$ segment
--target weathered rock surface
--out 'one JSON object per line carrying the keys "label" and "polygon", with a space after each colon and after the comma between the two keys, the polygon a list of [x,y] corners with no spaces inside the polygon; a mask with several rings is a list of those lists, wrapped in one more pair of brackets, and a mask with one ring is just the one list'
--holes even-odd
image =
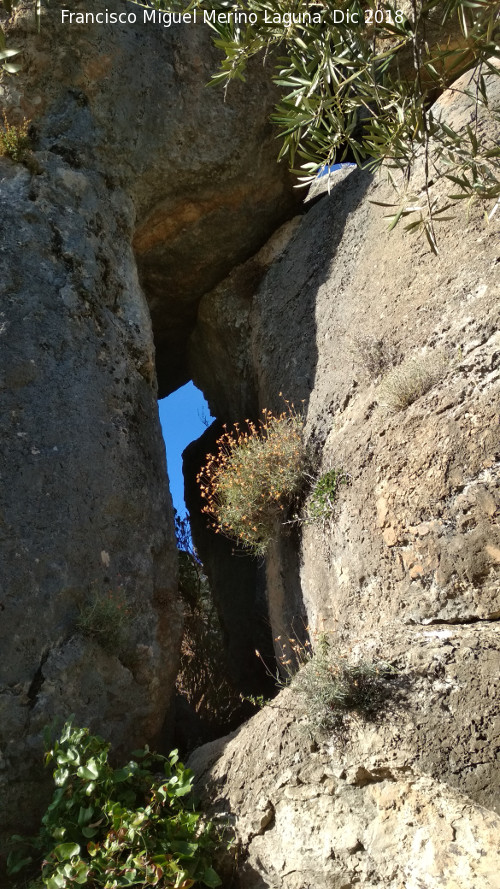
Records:
{"label": "weathered rock surface", "polygon": [[[335,513],[323,528],[304,526],[302,588],[312,630],[324,625],[352,635],[394,619],[420,622],[495,619],[499,616],[499,468],[500,448],[499,385],[499,328],[498,213],[486,226],[479,210],[439,226],[440,256],[434,257],[426,243],[397,229],[387,234],[382,210],[369,202],[392,197],[383,184],[355,170],[307,212],[286,250],[266,274],[254,298],[249,316],[251,329],[246,376],[256,375],[259,405],[281,410],[281,391],[297,405],[305,401],[306,435],[321,458],[321,470],[341,466],[351,477],[350,487],[343,488]],[[381,404],[380,376],[394,361],[424,353],[443,352],[447,358],[440,382],[403,412],[391,415]],[[469,121],[471,101],[460,99],[462,117],[454,108],[453,123]],[[370,375],[366,364],[377,349],[380,369]],[[209,368],[211,384],[224,375],[225,366]],[[281,562],[282,584],[288,585],[286,561]],[[491,89],[498,88],[498,79],[491,78]],[[446,110],[449,100],[444,96],[440,105]]]}
{"label": "weathered rock surface", "polygon": [[[129,244],[134,208],[125,193],[107,192],[101,176],[71,169],[54,154],[44,155],[45,174],[33,179],[23,167],[1,162],[0,185],[3,200],[1,271],[3,290],[0,324],[2,348],[0,392],[2,427],[0,510],[1,578],[0,748],[2,752],[0,827],[20,813],[35,812],[40,766],[40,730],[54,718],[74,713],[77,720],[103,733],[122,750],[159,734],[175,678],[181,621],[176,599],[176,550],[165,465],[165,452],[157,415],[153,338],[147,305],[138,282],[134,258]],[[126,600],[131,610],[124,650],[109,654],[78,632],[79,614],[98,596]]]}
{"label": "weathered rock surface", "polygon": [[[237,884],[242,887],[308,887],[333,887],[340,888],[382,886],[386,889],[495,889],[500,865],[497,841],[500,818],[441,782],[386,757],[382,767],[358,751],[346,766],[342,746],[311,746],[298,726],[293,693],[287,690],[235,734],[199,749],[189,761],[199,776],[198,782],[211,815],[234,825],[238,843]],[[220,862],[230,872],[230,862]]]}
{"label": "weathered rock surface", "polygon": [[251,345],[251,321],[252,300],[266,272],[278,260],[298,227],[301,217],[297,216],[278,229],[260,251],[245,263],[239,266],[213,290],[205,294],[199,304],[196,325],[190,337],[188,354],[190,371],[194,382],[202,388],[212,413],[222,423],[257,418],[259,410],[257,381],[254,367],[249,361]]}
{"label": "weathered rock surface", "polygon": [[[438,227],[440,255],[435,258],[426,243],[397,229],[387,234],[383,210],[370,202],[394,199],[386,185],[356,171],[332,184],[332,194],[311,205],[286,249],[262,279],[248,311],[250,347],[237,356],[246,380],[256,378],[259,407],[282,410],[281,392],[297,405],[304,399],[306,437],[319,460],[318,472],[340,467],[351,476],[325,521],[301,527],[300,584],[311,635],[327,633],[333,648],[352,660],[386,660],[398,668],[391,695],[374,723],[352,716],[342,740],[310,750],[295,725],[306,717],[287,692],[237,734],[195,754],[191,760],[207,789],[209,810],[230,813],[241,847],[241,886],[308,886],[461,887],[490,889],[498,882],[499,740],[498,684],[500,592],[500,381],[498,212],[486,226],[479,206]],[[381,380],[389,367],[412,355],[446,355],[439,381],[402,412],[391,413],[384,407]],[[302,605],[296,594],[297,569],[288,557],[286,536],[272,547],[267,564],[269,611],[274,637],[300,619]],[[462,96],[454,103],[445,94],[437,108],[457,126],[470,121],[471,102]],[[214,361],[207,370],[213,392],[225,366]],[[499,78],[489,80],[491,102],[498,102]],[[496,139],[492,118],[479,122]],[[224,324],[231,329],[232,296]],[[438,180],[432,194],[447,187]]]}
{"label": "weathered rock surface", "polygon": [[[61,9],[68,6],[59,0],[43,11],[41,34],[25,26],[31,6],[27,4],[9,38],[25,47],[25,72],[3,84],[3,102],[11,119],[32,118],[36,125],[39,147],[58,154],[74,166],[100,170],[111,184],[124,185],[133,198],[136,217],[133,244],[153,320],[161,398],[189,379],[185,356],[187,339],[196,317],[196,307],[201,295],[214,287],[235,265],[255,253],[290,212],[296,201],[285,165],[276,166],[278,147],[268,119],[275,94],[260,60],[254,66],[246,84],[232,84],[225,102],[223,90],[205,88],[218,61],[208,27],[201,25],[164,27],[156,22],[143,23],[143,9],[118,0],[94,5],[97,11],[105,9],[137,15],[137,24],[96,25],[61,24]],[[84,1],[72,5],[71,12],[89,12]]]}
{"label": "weathered rock surface", "polygon": [[[121,751],[158,737],[173,690],[181,628],[176,593],[176,552],[164,449],[158,418],[152,316],[163,393],[186,381],[185,344],[198,298],[237,262],[254,252],[288,213],[293,202],[286,170],[275,165],[276,146],[267,118],[273,96],[258,65],[248,87],[236,88],[225,104],[222,91],[204,89],[215,59],[208,28],[165,28],[152,24],[95,25],[61,24],[61,1],[44,8],[39,36],[32,20],[33,3],[18,4],[8,40],[23,47],[23,69],[17,78],[4,77],[0,86],[1,104],[12,124],[31,117],[35,152],[30,170],[2,159],[0,171],[2,210],[0,339],[2,343],[0,394],[2,404],[0,522],[2,565],[0,604],[0,792],[0,834],[20,816],[38,813],[41,727],[53,718],[70,715],[106,736]],[[80,612],[96,596],[122,591],[131,609],[124,648],[110,654],[77,631]],[[113,0],[96,8],[142,15],[142,8]],[[88,4],[76,3],[70,10],[88,12]]]}

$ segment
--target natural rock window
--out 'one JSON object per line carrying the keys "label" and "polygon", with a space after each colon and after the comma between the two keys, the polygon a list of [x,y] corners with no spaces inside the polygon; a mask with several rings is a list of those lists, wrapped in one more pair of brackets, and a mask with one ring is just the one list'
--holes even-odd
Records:
{"label": "natural rock window", "polygon": [[208,405],[202,393],[191,381],[159,401],[159,412],[161,425],[167,451],[167,464],[170,487],[174,507],[179,515],[185,515],[186,509],[184,498],[184,483],[182,469],[182,452],[190,442],[200,437],[206,429],[213,421]]}

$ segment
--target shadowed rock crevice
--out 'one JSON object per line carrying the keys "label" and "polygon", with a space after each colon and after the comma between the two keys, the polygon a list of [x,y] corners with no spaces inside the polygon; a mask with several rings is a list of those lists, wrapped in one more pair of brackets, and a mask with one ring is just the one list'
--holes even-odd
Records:
{"label": "shadowed rock crevice", "polygon": [[[341,240],[348,217],[358,207],[371,181],[370,175],[345,169],[336,176],[336,200],[306,205],[306,212],[280,227],[256,255],[232,271],[230,275],[202,298],[189,346],[189,360],[195,384],[204,392],[213,415],[229,425],[249,419],[258,422],[262,409],[270,409],[277,415],[284,410],[286,397],[306,419],[316,376],[317,349],[317,296],[328,275],[328,263]],[[306,635],[307,620],[300,579],[300,535],[289,527],[278,530],[266,559],[260,567],[238,547],[207,529],[195,480],[207,453],[215,453],[215,442],[223,428],[214,427],[184,453],[184,470],[187,500],[192,518],[194,538],[210,577],[226,628],[233,627],[230,661],[236,671],[235,655],[250,666],[255,659],[254,648],[262,650],[251,627],[256,601],[264,602],[271,639],[291,636],[302,640]],[[317,429],[312,449],[319,450],[325,433]],[[235,596],[240,571],[244,593]],[[279,644],[275,655],[283,654]]]}
{"label": "shadowed rock crevice", "polygon": [[260,651],[266,661],[272,663],[273,649],[266,594],[265,570],[262,561],[246,554],[231,541],[210,528],[202,511],[202,502],[196,476],[208,453],[214,452],[216,440],[222,432],[221,424],[215,423],[200,438],[190,444],[183,454],[183,467],[185,482],[185,499],[190,514],[193,539],[207,574],[222,628],[225,650],[220,656],[226,661],[229,674],[236,687],[244,694],[254,695],[275,693],[274,684],[265,673],[262,663],[256,656],[255,650]]}

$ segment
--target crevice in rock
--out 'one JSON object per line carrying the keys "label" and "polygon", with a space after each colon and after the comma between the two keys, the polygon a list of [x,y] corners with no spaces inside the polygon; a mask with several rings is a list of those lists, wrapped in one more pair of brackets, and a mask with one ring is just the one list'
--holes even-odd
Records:
{"label": "crevice in rock", "polygon": [[[179,554],[179,592],[184,612],[184,631],[175,707],[175,744],[183,751],[225,735],[239,726],[256,711],[251,699],[260,696],[271,697],[276,691],[254,649],[264,652],[268,661],[273,657],[265,594],[265,577],[262,565],[242,552],[235,552],[235,545],[210,531],[206,526],[196,476],[208,452],[213,449],[222,428],[217,421],[200,437],[190,443],[184,452],[185,495],[179,484],[182,473],[179,461],[181,449],[192,434],[199,435],[200,428],[212,420],[207,403],[192,385],[175,393],[170,400],[161,404],[160,415],[166,441],[171,493],[177,513],[176,531]],[[189,511],[190,523],[184,519],[184,498]],[[198,419],[189,417],[190,412],[196,412]],[[194,457],[190,463],[188,455],[193,453]]]}
{"label": "crevice in rock", "polygon": [[459,625],[482,624],[493,623],[500,620],[500,612],[496,612],[486,617],[481,617],[476,615],[467,617],[451,618],[432,618],[418,623],[422,626],[445,625]]}
{"label": "crevice in rock", "polygon": [[222,433],[222,426],[216,420],[200,438],[190,444],[183,454],[183,466],[186,503],[190,514],[193,539],[208,576],[219,616],[223,635],[228,669],[232,679],[243,695],[269,695],[275,691],[266,675],[261,661],[256,657],[255,650],[260,651],[265,660],[274,658],[266,598],[266,584],[264,564],[259,560],[240,551],[231,541],[207,527],[206,521],[202,511],[201,495],[195,479],[208,454],[214,452],[216,440]]}
{"label": "crevice in rock", "polygon": [[46,648],[42,654],[39,666],[36,671],[27,693],[29,704],[29,708],[32,709],[36,702],[38,696],[45,680],[43,673],[43,667],[48,658],[50,649]]}

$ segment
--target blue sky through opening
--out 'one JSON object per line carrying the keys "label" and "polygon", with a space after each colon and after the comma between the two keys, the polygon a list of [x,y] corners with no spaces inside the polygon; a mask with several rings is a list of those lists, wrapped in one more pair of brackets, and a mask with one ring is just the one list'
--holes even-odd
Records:
{"label": "blue sky through opening", "polygon": [[207,403],[201,391],[190,382],[159,402],[159,412],[163,435],[165,441],[167,454],[167,463],[170,486],[174,507],[180,515],[185,515],[186,511],[184,500],[184,483],[182,471],[182,452],[190,442],[200,437],[206,429],[206,421],[211,423],[213,419],[210,414]]}
{"label": "blue sky through opening", "polygon": [[325,176],[330,172],[334,172],[346,166],[356,166],[356,164],[348,162],[341,163],[337,163],[329,166],[325,166],[318,171],[317,178],[321,178]]}

